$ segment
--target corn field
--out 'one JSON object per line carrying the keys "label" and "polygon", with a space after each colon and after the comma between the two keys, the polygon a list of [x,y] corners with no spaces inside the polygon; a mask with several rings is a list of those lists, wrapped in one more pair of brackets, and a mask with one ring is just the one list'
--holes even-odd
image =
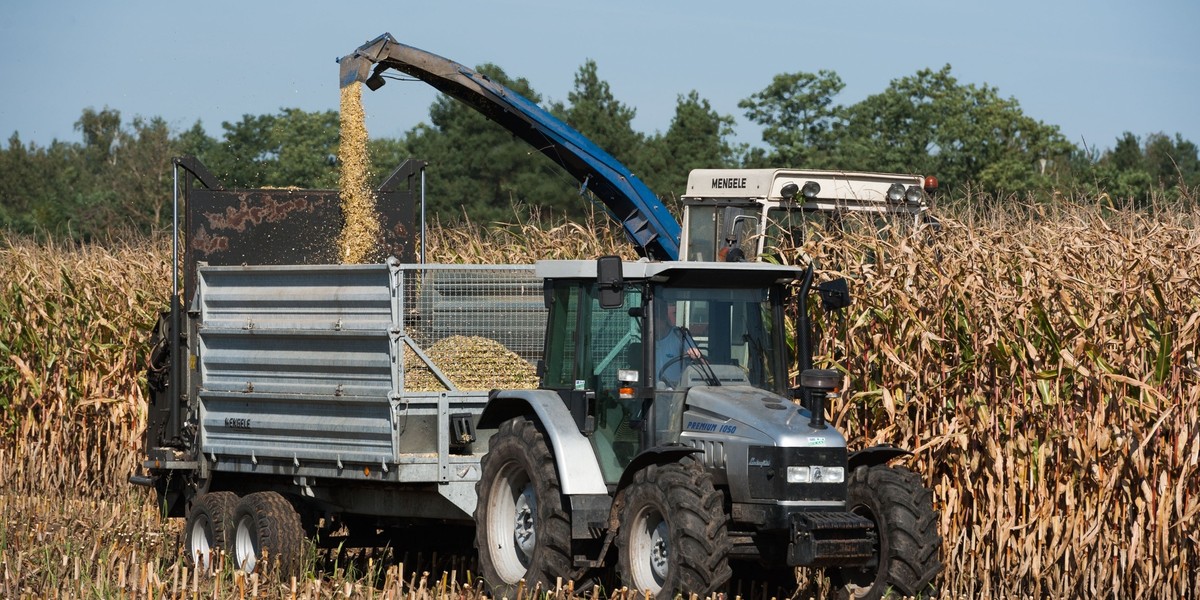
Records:
{"label": "corn field", "polygon": [[[1051,208],[1022,206],[945,216],[937,232],[826,233],[798,250],[817,260],[824,277],[847,277],[856,301],[847,311],[820,318],[820,364],[845,370],[851,386],[829,413],[854,448],[886,442],[914,451],[909,463],[935,492],[946,568],[938,582],[943,598],[1197,598],[1200,586],[1200,211],[1193,207],[1136,212],[1067,202]],[[159,519],[149,496],[125,482],[138,463],[145,414],[144,373],[149,333],[170,289],[170,241],[148,240],[121,245],[68,247],[0,239],[0,407],[0,578],[4,597],[469,597],[467,567],[425,557],[422,572],[396,563],[315,569],[298,582],[260,581],[228,573],[213,579],[186,573],[179,549],[180,524]],[[631,252],[602,220],[583,224],[433,227],[426,247],[431,262],[528,262],[540,258],[590,258]],[[568,586],[550,595],[575,597]]]}

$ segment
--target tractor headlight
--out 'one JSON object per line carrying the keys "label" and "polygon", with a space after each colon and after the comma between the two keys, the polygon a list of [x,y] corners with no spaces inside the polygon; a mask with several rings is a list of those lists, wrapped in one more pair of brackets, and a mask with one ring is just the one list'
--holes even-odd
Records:
{"label": "tractor headlight", "polygon": [[900,183],[894,183],[888,188],[886,196],[888,201],[893,202],[899,202],[903,200],[905,196],[906,190],[905,186]]}
{"label": "tractor headlight", "polygon": [[787,483],[840,483],[844,481],[844,467],[822,466],[789,466],[787,470]]}

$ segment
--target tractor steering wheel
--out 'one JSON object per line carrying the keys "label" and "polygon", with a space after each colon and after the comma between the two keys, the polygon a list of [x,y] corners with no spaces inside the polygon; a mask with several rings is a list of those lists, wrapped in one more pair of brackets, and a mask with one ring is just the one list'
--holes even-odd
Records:
{"label": "tractor steering wheel", "polygon": [[[684,373],[691,365],[703,360],[703,357],[695,357],[691,356],[686,353],[668,359],[659,369],[657,375],[657,379],[669,383],[673,387],[679,383],[682,378]],[[678,380],[673,382],[667,381],[666,374],[676,363],[683,363],[680,368]]]}

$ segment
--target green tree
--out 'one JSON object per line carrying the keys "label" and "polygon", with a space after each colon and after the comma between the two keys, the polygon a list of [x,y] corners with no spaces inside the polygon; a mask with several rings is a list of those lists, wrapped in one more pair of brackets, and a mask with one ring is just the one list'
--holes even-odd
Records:
{"label": "green tree", "polygon": [[836,137],[841,124],[841,107],[833,104],[833,98],[845,87],[841,78],[834,71],[822,70],[815,74],[803,72],[776,75],[766,88],[738,102],[749,120],[763,127],[762,138],[770,147],[770,152],[747,155],[752,162],[766,162],[747,166],[760,166],[821,168],[832,165],[828,154],[837,143]]}
{"label": "green tree", "polygon": [[75,124],[83,143],[54,141],[46,148],[22,144],[16,133],[9,140],[8,147],[0,153],[0,226],[22,233],[80,240],[107,239],[135,231],[146,232],[167,224],[171,195],[171,157],[178,153],[177,141],[163,119],[137,117],[127,125],[123,125],[118,111],[107,109],[100,111],[87,108]]}
{"label": "green tree", "polygon": [[1173,139],[1162,132],[1148,135],[1145,144],[1145,169],[1156,183],[1164,187],[1174,187],[1181,184],[1191,187],[1200,185],[1200,162],[1198,158],[1197,146],[1176,133]]}
{"label": "green tree", "polygon": [[82,133],[84,158],[89,168],[95,172],[102,170],[112,157],[119,136],[121,125],[120,112],[106,107],[99,111],[89,107],[84,110],[81,116],[74,124],[74,129]]}
{"label": "green tree", "polygon": [[50,147],[40,147],[33,143],[24,144],[15,131],[9,139],[7,147],[0,154],[0,227],[24,234],[49,234],[60,235],[66,231],[70,220],[71,191],[81,174],[82,160],[79,156],[79,146],[55,140]]}
{"label": "green tree", "polygon": [[845,130],[840,139],[837,158],[844,168],[922,173],[936,176],[946,185],[953,187],[974,183],[996,194],[1026,192],[1043,185],[1049,169],[1068,162],[1074,148],[1060,133],[1058,127],[1038,121],[1024,114],[1016,100],[1001,98],[996,87],[959,84],[947,65],[937,71],[925,69],[912,76],[893,80],[886,91],[869,97],[847,109]]}
{"label": "green tree", "polygon": [[157,117],[148,119],[136,117],[128,127],[119,131],[112,161],[113,165],[108,183],[113,192],[115,201],[112,206],[114,221],[125,223],[138,230],[147,231],[170,226],[172,194],[172,158],[179,153],[179,140],[173,136],[164,119]]}
{"label": "green tree", "polygon": [[1148,135],[1142,139],[1130,132],[1125,132],[1110,151],[1103,154],[1095,164],[1090,178],[1085,180],[1083,186],[1085,192],[1094,195],[1105,194],[1118,201],[1131,201],[1140,206],[1148,205],[1159,191],[1168,199],[1193,196],[1193,189],[1200,185],[1200,162],[1196,145],[1177,134],[1172,138],[1161,132]]}
{"label": "green tree", "polygon": [[637,110],[618,101],[613,94],[608,83],[599,78],[596,62],[589,59],[581,66],[574,79],[574,88],[568,94],[568,106],[557,102],[551,105],[550,112],[566,122],[597,145],[640,176],[644,173],[643,164],[644,136],[633,129],[632,124]]}
{"label": "green tree", "polygon": [[332,188],[337,186],[337,157],[339,129],[339,115],[337,111],[308,112],[295,108],[284,108],[276,115],[244,115],[237,123],[223,122],[223,143],[210,145],[196,135],[190,135],[188,140],[198,152],[197,156],[227,187],[295,186],[309,188]]}
{"label": "green tree", "polygon": [[701,98],[694,89],[686,95],[678,96],[675,114],[665,134],[653,136],[646,141],[646,170],[643,179],[648,186],[664,199],[677,198],[684,193],[689,172],[697,168],[722,168],[735,166],[737,162],[737,149],[729,141],[735,121],[732,116],[718,114],[712,107],[708,100]]}

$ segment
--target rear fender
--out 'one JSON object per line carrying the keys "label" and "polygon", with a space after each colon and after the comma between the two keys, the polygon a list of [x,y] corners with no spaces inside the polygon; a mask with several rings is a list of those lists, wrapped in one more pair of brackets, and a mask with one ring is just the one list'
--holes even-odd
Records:
{"label": "rear fender", "polygon": [[608,494],[597,458],[588,438],[581,433],[575,420],[556,392],[544,390],[498,390],[492,392],[477,425],[478,429],[496,429],[503,421],[520,416],[531,416],[539,423],[549,442],[555,458],[562,491],[565,495],[588,494]]}

